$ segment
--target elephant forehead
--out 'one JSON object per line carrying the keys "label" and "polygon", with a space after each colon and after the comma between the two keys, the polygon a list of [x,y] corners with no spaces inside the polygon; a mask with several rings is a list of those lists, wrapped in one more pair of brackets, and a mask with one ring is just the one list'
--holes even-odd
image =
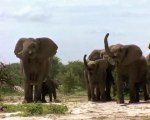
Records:
{"label": "elephant forehead", "polygon": [[27,47],[31,45],[33,42],[34,41],[27,40],[23,43],[23,47]]}
{"label": "elephant forehead", "polygon": [[89,65],[95,64],[95,61],[89,61],[88,64]]}
{"label": "elephant forehead", "polygon": [[123,45],[119,44],[114,45],[110,46],[110,48],[111,52],[116,52],[120,49],[123,48]]}

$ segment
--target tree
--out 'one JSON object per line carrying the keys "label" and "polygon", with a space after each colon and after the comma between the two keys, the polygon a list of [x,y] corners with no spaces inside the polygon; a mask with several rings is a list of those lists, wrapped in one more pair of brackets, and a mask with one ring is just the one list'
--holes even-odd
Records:
{"label": "tree", "polygon": [[53,56],[55,57],[49,59],[49,75],[51,79],[56,79],[57,74],[58,74],[61,69],[61,67],[64,65],[60,62],[60,58],[57,57],[57,56]]}
{"label": "tree", "polygon": [[71,61],[73,62],[69,62],[67,65],[63,65],[63,67],[61,67],[61,68],[58,75],[57,74],[57,78],[61,80],[62,82],[62,91],[65,93],[72,93],[76,91],[77,90],[84,90],[85,88],[84,74],[83,73],[84,67],[83,62],[79,61]]}

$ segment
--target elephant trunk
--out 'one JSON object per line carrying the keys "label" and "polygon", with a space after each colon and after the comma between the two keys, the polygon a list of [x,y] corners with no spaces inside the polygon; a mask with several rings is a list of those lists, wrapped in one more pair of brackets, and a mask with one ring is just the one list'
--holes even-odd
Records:
{"label": "elephant trunk", "polygon": [[109,34],[110,33],[107,33],[104,39],[104,43],[106,52],[109,56],[113,56],[113,53],[110,51],[107,38],[108,38]]}
{"label": "elephant trunk", "polygon": [[84,59],[83,57],[85,67],[86,69],[90,69],[89,68],[86,58],[87,55],[84,55]]}

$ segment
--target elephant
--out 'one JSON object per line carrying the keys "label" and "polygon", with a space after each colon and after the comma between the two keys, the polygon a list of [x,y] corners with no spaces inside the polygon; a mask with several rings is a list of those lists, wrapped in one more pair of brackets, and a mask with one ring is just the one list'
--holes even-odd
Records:
{"label": "elephant", "polygon": [[[147,68],[148,72],[147,73],[147,86],[146,84],[148,94],[150,95],[150,54],[149,54],[144,58],[146,58],[147,64]],[[149,44],[149,46],[150,46],[150,45]]]}
{"label": "elephant", "polygon": [[117,86],[117,94],[118,100],[117,98],[117,103],[124,103],[124,99],[123,90],[124,82],[125,80],[128,84],[129,88],[129,103],[134,103],[139,102],[139,87],[141,87],[142,85],[144,96],[144,100],[148,100],[148,95],[146,89],[146,83],[147,65],[146,60],[142,54],[142,52],[140,48],[136,45],[127,45],[117,44],[109,46],[108,44],[108,40],[107,39],[109,35],[109,33],[107,33],[104,39],[104,42],[105,50],[109,57],[108,61],[116,66],[117,76],[116,84]]}
{"label": "elephant", "polygon": [[107,78],[107,74],[108,62],[106,60],[102,59],[98,59],[94,61],[88,60],[87,62],[86,57],[88,55],[84,55],[84,62],[85,68],[84,75],[86,80],[87,86],[88,98],[89,102],[90,100],[93,101],[103,101],[103,102],[107,100],[110,99],[108,100],[112,99],[110,97],[107,99],[106,97],[106,93],[108,92],[106,92],[108,88],[107,85],[108,87],[107,82],[108,84]]}
{"label": "elephant", "polygon": [[110,64],[106,58],[107,58],[107,56],[105,50],[106,49],[95,49],[89,54],[87,62],[88,61],[94,61],[99,59],[103,59],[107,61],[108,65],[106,72],[107,72],[106,81],[106,100],[109,101],[111,100],[111,96],[110,95],[111,91],[111,87],[115,88],[113,87],[115,86],[114,82],[114,78],[112,74],[113,70],[114,70],[114,66]]}
{"label": "elephant", "polygon": [[24,99],[23,103],[40,102],[41,102],[41,92],[42,84],[44,80],[48,73],[49,68],[48,67],[48,60],[49,58],[54,56],[57,52],[58,47],[54,41],[49,38],[43,37],[39,38],[20,38],[16,44],[14,52],[17,58],[18,57],[20,59],[21,71],[23,75],[24,79]]}
{"label": "elephant", "polygon": [[41,94],[42,98],[41,97],[43,103],[44,102],[45,103],[46,102],[45,97],[48,93],[49,97],[49,101],[52,102],[52,95],[53,97],[55,102],[58,102],[60,100],[57,100],[56,88],[57,90],[60,84],[59,80],[54,80],[48,79],[42,83],[42,96]]}

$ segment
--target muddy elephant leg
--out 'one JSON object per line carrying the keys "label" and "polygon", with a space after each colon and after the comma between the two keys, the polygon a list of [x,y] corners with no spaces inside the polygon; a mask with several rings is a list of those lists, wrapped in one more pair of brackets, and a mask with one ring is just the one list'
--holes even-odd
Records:
{"label": "muddy elephant leg", "polygon": [[29,103],[33,102],[33,85],[28,84],[30,83],[25,82],[24,85],[25,83],[24,89],[25,95],[23,103]]}
{"label": "muddy elephant leg", "polygon": [[42,82],[41,84],[35,85],[35,89],[34,93],[35,91],[34,97],[34,101],[37,102],[41,102],[41,94]]}
{"label": "muddy elephant leg", "polygon": [[124,99],[123,90],[123,79],[122,81],[121,77],[119,77],[116,79],[117,93],[117,103],[120,103],[118,104],[124,103]]}

